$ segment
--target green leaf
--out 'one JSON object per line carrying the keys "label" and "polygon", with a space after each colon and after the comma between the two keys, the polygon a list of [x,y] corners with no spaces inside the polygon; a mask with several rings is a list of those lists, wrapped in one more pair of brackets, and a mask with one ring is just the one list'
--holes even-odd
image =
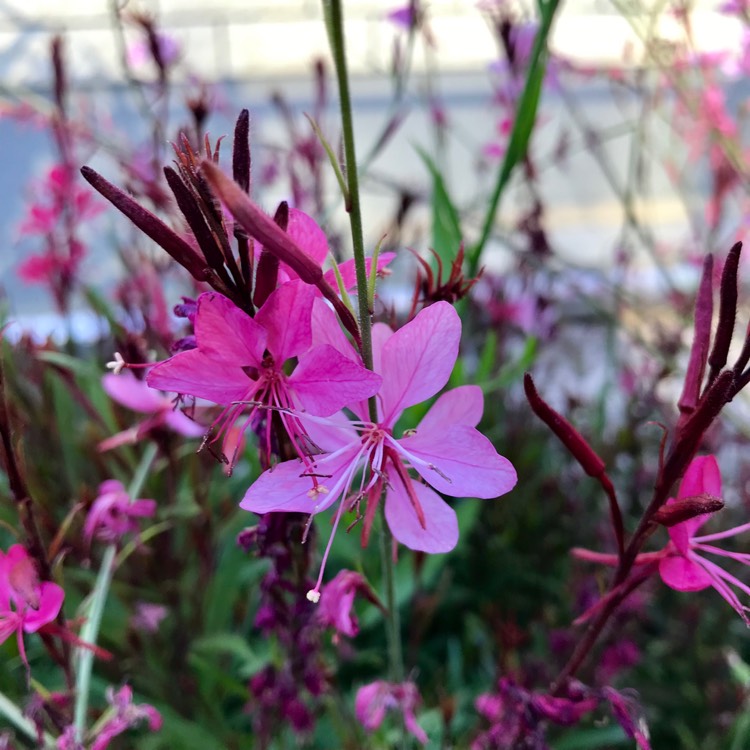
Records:
{"label": "green leaf", "polygon": [[540,25],[531,54],[524,88],[518,101],[516,115],[503,161],[500,167],[495,185],[485,217],[480,238],[467,254],[469,266],[469,276],[475,276],[479,266],[482,253],[492,230],[500,200],[514,169],[525,157],[535,121],[545,74],[548,54],[547,41],[555,14],[560,0],[538,0],[538,7],[540,15]]}
{"label": "green leaf", "polygon": [[[417,146],[417,151],[430,172],[432,179],[432,247],[442,262],[443,268],[447,269],[457,256],[463,238],[458,211],[450,197],[439,169],[427,153]],[[434,260],[430,260],[435,265]]]}
{"label": "green leaf", "polygon": [[564,737],[550,744],[553,750],[610,750],[613,746],[632,747],[633,741],[627,737],[623,729],[618,725],[576,730],[566,733]]}

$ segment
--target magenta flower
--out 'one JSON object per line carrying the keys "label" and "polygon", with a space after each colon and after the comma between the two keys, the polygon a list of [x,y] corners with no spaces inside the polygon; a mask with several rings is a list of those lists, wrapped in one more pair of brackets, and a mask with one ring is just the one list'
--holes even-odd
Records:
{"label": "magenta flower", "polygon": [[166,427],[186,437],[199,437],[205,433],[206,428],[175,408],[172,399],[159,393],[144,382],[138,379],[128,370],[118,374],[109,373],[103,376],[102,385],[106,393],[115,401],[131,410],[152,415],[147,419],[101,442],[97,448],[101,451],[106,451],[124,444],[135,443],[144,438],[151,430]]}
{"label": "magenta flower", "polygon": [[[298,444],[304,432],[295,414],[301,409],[314,416],[329,416],[351,402],[370,397],[377,391],[381,381],[380,377],[366,370],[361,363],[347,358],[329,345],[312,346],[311,317],[315,291],[312,286],[296,280],[284,284],[273,291],[253,319],[220,294],[209,292],[199,298],[195,321],[196,348],[178,353],[153,368],[147,377],[149,386],[209,400],[225,407],[213,426],[220,425],[214,441],[224,434],[245,414],[241,427],[242,433],[256,417],[265,416],[264,408],[276,409],[299,455],[306,455],[306,450]],[[299,362],[290,376],[285,372],[284,363],[295,356]],[[271,419],[266,419],[266,445],[270,445]]]}
{"label": "magenta flower", "polygon": [[99,488],[99,493],[90,510],[84,526],[84,535],[86,543],[90,545],[94,536],[107,543],[118,543],[127,533],[139,533],[138,518],[152,517],[156,510],[156,501],[149,499],[138,499],[132,500],[123,485],[118,480],[109,480],[102,483]]}
{"label": "magenta flower", "polygon": [[[394,437],[394,428],[404,410],[435,395],[446,384],[458,355],[461,321],[452,306],[441,301],[423,310],[396,333],[381,323],[373,329],[374,370],[384,376],[378,399],[378,423],[367,421],[367,404],[361,403],[353,407],[362,421],[330,420],[322,426],[305,419],[311,438],[324,452],[302,465],[299,460],[286,461],[261,475],[247,492],[240,505],[243,509],[259,513],[278,511],[318,514],[340,500],[334,523],[334,534],[343,511],[358,508],[361,500],[367,500],[363,532],[365,544],[379,501],[385,490],[385,518],[396,540],[411,549],[433,553],[451,551],[458,539],[458,526],[455,512],[428,484],[442,493],[456,497],[494,498],[507,492],[516,484],[516,473],[509,461],[498,454],[490,441],[475,429],[483,411],[483,395],[477,386],[462,386],[440,396],[416,428]],[[316,310],[316,333],[353,358],[353,351],[336,324],[325,323],[325,315],[334,315],[321,303]],[[316,601],[323,572],[322,568],[319,580],[309,597]],[[409,475],[409,466],[425,481],[417,481]],[[356,476],[362,477],[355,487]]]}
{"label": "magenta flower", "polygon": [[115,711],[115,715],[101,726],[91,746],[91,750],[105,750],[114,738],[145,720],[148,724],[149,730],[153,732],[160,731],[162,724],[162,716],[155,708],[147,704],[134,704],[132,690],[127,684],[116,691],[111,687],[107,688],[106,694],[107,700]]}
{"label": "magenta flower", "polygon": [[[749,626],[750,620],[747,614],[749,608],[741,604],[732,586],[750,596],[750,588],[718,565],[699,553],[706,553],[735,560],[750,566],[750,554],[730,552],[708,543],[739,534],[750,530],[750,522],[723,532],[701,536],[694,536],[699,528],[703,526],[712,514],[703,514],[669,527],[670,542],[664,550],[665,557],[659,561],[659,574],[665,584],[679,591],[699,591],[712,586],[732,606]],[[709,455],[694,458],[686,471],[676,499],[669,498],[667,505],[673,504],[684,498],[707,494],[721,498],[721,477],[715,456]]]}
{"label": "magenta flower", "polygon": [[384,720],[387,711],[398,710],[402,712],[406,729],[410,733],[422,744],[426,744],[428,740],[426,733],[416,721],[415,710],[420,702],[420,697],[417,687],[413,682],[391,683],[384,681],[376,681],[360,688],[357,692],[355,700],[355,713],[359,721],[368,732],[376,731]]}
{"label": "magenta flower", "polygon": [[342,570],[328,583],[322,589],[320,602],[316,613],[318,621],[324,626],[334,628],[337,634],[341,634],[354,638],[359,632],[359,625],[356,615],[352,612],[355,597],[359,592],[372,603],[379,604],[378,600],[371,588],[362,575],[356,572],[348,570]]}
{"label": "magenta flower", "polygon": [[[732,586],[750,596],[750,587],[706,557],[705,553],[734,560],[750,567],[750,553],[737,553],[728,551],[709,543],[750,531],[750,522],[731,529],[713,534],[696,536],[696,532],[709,520],[713,513],[705,513],[675,524],[667,529],[671,539],[661,551],[640,553],[634,562],[638,566],[650,565],[657,569],[662,580],[669,587],[679,591],[687,592],[700,591],[712,586],[735,610],[750,627],[750,619],[747,613],[750,608],[742,604]],[[709,455],[694,458],[688,467],[681,482],[677,497],[668,499],[666,507],[673,506],[684,500],[706,496],[720,498],[722,489],[720,472],[715,457]],[[577,558],[611,566],[618,565],[618,556],[577,548],[572,551]],[[578,618],[575,622],[585,622],[603,604],[604,598]]]}
{"label": "magenta flower", "polygon": [[40,583],[34,563],[23,545],[17,544],[10,547],[6,553],[0,552],[0,643],[4,642],[12,633],[16,631],[19,652],[24,663],[28,666],[23,639],[23,632],[32,633],[55,620],[62,606],[64,595],[63,589],[55,583],[45,581]]}

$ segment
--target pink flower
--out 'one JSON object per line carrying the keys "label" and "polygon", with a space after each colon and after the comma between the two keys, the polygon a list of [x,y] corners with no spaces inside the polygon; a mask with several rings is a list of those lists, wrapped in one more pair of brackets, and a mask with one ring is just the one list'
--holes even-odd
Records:
{"label": "pink flower", "polygon": [[138,602],[135,608],[135,612],[130,619],[130,625],[137,630],[147,633],[157,633],[161,622],[168,614],[168,608],[162,605],[145,602]]}
{"label": "pink flower", "polygon": [[84,535],[86,543],[90,545],[94,536],[108,543],[118,543],[127,533],[135,533],[139,531],[138,518],[152,517],[156,510],[156,501],[149,499],[140,499],[132,500],[123,485],[118,480],[109,480],[102,483],[99,488],[99,493],[90,510],[84,526]]}
{"label": "pink flower", "polygon": [[[300,408],[314,416],[329,416],[351,402],[368,397],[376,392],[381,382],[380,377],[366,370],[361,363],[347,358],[329,345],[312,346],[311,317],[315,291],[312,286],[297,280],[284,284],[273,291],[253,319],[222,295],[213,292],[201,294],[195,319],[196,348],[178,353],[153,368],[147,377],[149,386],[201,398],[226,406],[214,424],[221,424],[214,441],[235,424],[247,407],[251,407],[242,424],[241,431],[245,430],[254,418],[266,416],[265,408],[276,409],[299,455],[304,456],[308,452],[298,443],[304,432],[295,414]],[[285,361],[298,357],[298,364],[290,376],[284,369]],[[266,419],[266,445],[270,445],[271,418]]]}
{"label": "pink flower", "polygon": [[[659,561],[659,574],[665,584],[679,591],[699,591],[712,586],[732,606],[749,626],[750,620],[747,615],[748,607],[742,605],[731,587],[734,586],[750,596],[750,588],[700,552],[729,558],[750,566],[750,554],[730,552],[708,543],[739,534],[750,530],[750,522],[723,532],[701,536],[694,536],[699,528],[703,526],[712,514],[704,514],[674,525],[669,530],[670,542],[664,550],[665,556]],[[677,499],[670,498],[667,504],[671,505],[684,498],[705,494],[721,497],[721,477],[715,456],[695,457],[689,466],[680,485]]]}
{"label": "pink flower", "polygon": [[357,692],[355,700],[355,712],[358,720],[368,732],[372,732],[379,728],[385,717],[386,712],[393,710],[399,710],[403,714],[405,727],[420,743],[426,744],[428,740],[426,733],[417,722],[414,712],[420,701],[420,696],[416,686],[413,682],[391,683],[383,681],[376,681],[360,688]]}
{"label": "pink flower", "polygon": [[151,431],[163,427],[167,427],[186,437],[199,437],[205,433],[206,428],[175,408],[172,399],[159,393],[144,382],[136,378],[131,371],[125,371],[118,374],[108,374],[103,376],[102,385],[106,393],[116,402],[134,411],[152,415],[148,419],[135,425],[129,429],[111,436],[100,443],[98,447],[100,451],[106,451],[124,444],[135,443],[141,440]]}
{"label": "pink flower", "polygon": [[100,729],[91,746],[91,750],[106,750],[113,738],[132,728],[144,720],[148,722],[149,731],[155,732],[160,730],[162,725],[162,717],[156,709],[147,704],[134,704],[132,690],[127,684],[116,691],[111,687],[107,688],[106,696],[107,700],[115,711],[114,717],[108,720]]}
{"label": "pink flower", "polygon": [[[414,319],[396,332],[381,323],[373,328],[374,371],[383,376],[383,384],[378,395],[378,423],[368,422],[365,402],[352,407],[362,421],[350,422],[343,418],[316,425],[305,419],[311,437],[324,453],[311,457],[304,467],[298,460],[286,461],[261,475],[247,492],[240,506],[256,513],[282,511],[314,514],[324,511],[340,499],[334,522],[334,534],[343,511],[358,508],[361,500],[367,498],[363,535],[365,544],[379,501],[385,491],[385,517],[396,540],[411,549],[433,553],[450,551],[458,540],[458,526],[455,512],[427,483],[442,493],[456,497],[494,498],[507,492],[516,484],[516,473],[509,461],[498,454],[489,440],[476,430],[483,408],[483,397],[479,386],[462,386],[446,393],[437,400],[416,428],[394,437],[394,428],[404,410],[435,395],[446,383],[456,361],[462,322],[450,303],[439,302],[421,311]],[[350,357],[356,356],[323,301],[316,308],[316,332]],[[309,597],[315,601],[323,572]],[[418,473],[424,482],[412,479],[407,467]],[[361,479],[355,488],[355,478],[361,473]]]}
{"label": "pink flower", "polygon": [[[669,587],[679,591],[687,592],[700,591],[712,586],[735,610],[750,627],[750,619],[747,614],[750,608],[742,604],[732,586],[750,596],[750,588],[736,577],[705,556],[706,554],[729,558],[750,567],[750,553],[737,553],[728,551],[709,543],[750,531],[750,522],[731,529],[713,534],[696,536],[696,532],[709,520],[713,513],[705,513],[675,524],[668,528],[670,540],[661,551],[640,553],[634,562],[638,566],[652,565],[657,569],[662,580]],[[665,507],[673,506],[681,501],[706,495],[720,498],[722,489],[720,472],[715,457],[710,455],[695,457],[688,467],[680,485],[677,498],[669,498]],[[618,556],[584,549],[574,549],[573,553],[577,558],[611,566],[618,565]],[[600,601],[578,618],[576,622],[582,622],[590,618],[604,600]]]}
{"label": "pink flower", "polygon": [[6,553],[0,552],[0,643],[4,642],[12,633],[16,631],[19,652],[23,661],[28,666],[23,639],[23,632],[32,633],[55,620],[62,606],[64,595],[63,589],[55,583],[45,581],[40,583],[34,563],[22,545],[17,544],[10,547]]}
{"label": "pink flower", "polygon": [[376,605],[378,601],[369,585],[361,574],[348,570],[342,570],[328,583],[323,588],[319,605],[316,612],[317,618],[322,625],[333,627],[338,633],[351,637],[357,636],[359,630],[358,621],[352,610],[356,594],[360,593]]}

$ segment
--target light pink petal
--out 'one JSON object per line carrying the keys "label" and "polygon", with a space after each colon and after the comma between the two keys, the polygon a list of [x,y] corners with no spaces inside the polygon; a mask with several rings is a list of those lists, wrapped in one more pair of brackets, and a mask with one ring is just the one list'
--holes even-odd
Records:
{"label": "light pink petal", "polygon": [[105,392],[116,402],[134,411],[145,413],[152,413],[160,410],[169,402],[166,398],[148,386],[146,382],[138,379],[130,371],[126,370],[117,375],[110,373],[102,376],[102,385]]}
{"label": "light pink petal", "polygon": [[451,390],[440,396],[417,426],[417,435],[421,431],[432,432],[446,429],[453,425],[463,425],[474,427],[479,423],[483,410],[483,394],[480,387],[472,385],[464,385]]}
{"label": "light pink petal", "polygon": [[413,489],[424,513],[427,528],[422,528],[416,511],[399,477],[391,477],[385,503],[385,516],[392,534],[397,541],[410,549],[432,553],[441,553],[451,551],[457,543],[459,534],[457,518],[453,510],[437,493],[419,482],[412,482]]}
{"label": "light pink petal", "polygon": [[462,497],[493,498],[506,493],[514,487],[517,481],[515,469],[507,459],[499,455],[490,441],[473,427],[462,425],[456,425],[441,431],[418,430],[416,434],[398,441],[399,445],[414,468],[425,480],[442,493]]}
{"label": "light pink petal", "polygon": [[311,319],[313,302],[315,297],[315,288],[298,280],[284,284],[273,291],[256,315],[255,321],[267,331],[267,347],[279,368],[286,359],[301,354],[310,347],[312,338]]}
{"label": "light pink petal", "polygon": [[259,367],[266,347],[267,334],[262,326],[223,295],[213,292],[203,293],[198,299],[195,323],[195,332],[198,349],[205,355],[222,363],[238,367],[249,366]]}
{"label": "light pink petal", "polygon": [[[356,265],[354,259],[350,259],[339,264],[338,269],[344,285],[344,288],[348,291],[356,287]],[[396,253],[388,253],[379,254],[377,267],[379,272],[389,264],[396,257]],[[329,269],[324,275],[325,279],[334,289],[338,289],[338,282],[334,269]],[[372,257],[367,257],[365,261],[367,277],[369,278],[372,265]]]}
{"label": "light pink petal", "polygon": [[120,432],[119,432],[104,440],[98,443],[97,448],[98,452],[106,452],[115,448],[128,444],[133,444],[138,443],[140,431],[142,424],[140,423],[128,429]]}
{"label": "light pink petal", "polygon": [[261,514],[269,512],[299,512],[311,514],[324,511],[338,499],[345,488],[341,487],[336,491],[359,448],[355,445],[352,451],[346,451],[332,459],[327,456],[321,457],[314,466],[313,471],[320,476],[316,477],[318,485],[328,490],[314,491],[313,478],[304,474],[309,470],[299,458],[280,463],[264,473],[250,486],[240,504],[242,509]]}
{"label": "light pink petal", "polygon": [[164,422],[174,431],[186,437],[198,437],[204,435],[207,428],[195,421],[179,410],[171,410],[165,413]]}
{"label": "light pink petal", "polygon": [[664,583],[675,590],[682,591],[700,591],[712,585],[712,578],[700,565],[680,555],[676,555],[662,559],[659,564],[659,573]]}
{"label": "light pink petal", "polygon": [[64,591],[60,586],[54,583],[45,581],[39,584],[39,606],[38,611],[28,608],[23,617],[23,627],[25,631],[30,633],[35,632],[41,627],[55,620],[62,606],[64,599]]}
{"label": "light pink petal", "polygon": [[404,721],[406,729],[422,744],[427,744],[428,738],[423,728],[419,725],[413,712],[409,710],[404,710]]}
{"label": "light pink petal", "polygon": [[317,296],[313,304],[312,321],[312,346],[327,344],[332,346],[338,351],[349,359],[356,361],[361,361],[359,356],[341,328],[338,318],[329,304]]}
{"label": "light pink petal", "polygon": [[312,448],[319,449],[314,452],[332,453],[357,440],[357,432],[349,419],[344,412],[340,411],[329,416],[323,420],[307,418],[304,414],[298,417],[306,432]]}
{"label": "light pink petal", "polygon": [[438,302],[423,310],[412,320],[392,335],[382,347],[382,359],[379,371],[384,375],[384,382],[380,392],[384,417],[383,422],[386,426],[392,426],[405,408],[431,397],[441,389],[447,381],[457,358],[461,329],[460,319],[452,306],[446,302]]}
{"label": "light pink petal", "polygon": [[314,348],[302,357],[289,380],[289,384],[305,409],[315,416],[329,416],[352,402],[368,398],[376,393],[380,387],[382,380],[380,376],[348,358],[329,345],[322,345]]}
{"label": "light pink petal", "polygon": [[245,399],[254,388],[254,382],[238,367],[228,367],[207,356],[200,349],[192,349],[175,355],[151,369],[147,377],[147,384],[153,388],[190,395],[220,404],[228,404],[232,402]]}
{"label": "light pink petal", "polygon": [[294,208],[290,208],[287,229],[287,233],[297,245],[313,259],[318,265],[322,266],[328,254],[328,242],[324,232],[312,218],[301,210]]}
{"label": "light pink petal", "polygon": [[383,348],[388,340],[394,335],[394,331],[387,325],[383,323],[375,323],[372,327],[373,368],[376,373],[383,374],[382,365],[382,354]]}

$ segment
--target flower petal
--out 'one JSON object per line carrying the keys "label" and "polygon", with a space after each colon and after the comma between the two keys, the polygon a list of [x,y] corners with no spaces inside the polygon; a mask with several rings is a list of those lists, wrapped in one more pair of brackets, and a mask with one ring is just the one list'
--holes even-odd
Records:
{"label": "flower petal", "polygon": [[117,375],[110,373],[103,376],[101,381],[104,391],[116,402],[134,411],[145,413],[154,413],[164,408],[169,403],[167,399],[148,386],[146,382],[138,379],[129,371],[124,371]]}
{"label": "flower petal", "polygon": [[175,355],[151,369],[147,377],[147,384],[153,388],[190,395],[220,404],[226,404],[245,399],[254,387],[254,382],[240,368],[223,366],[215,359],[207,356],[199,349],[193,349]]}
{"label": "flower petal", "polygon": [[339,352],[349,359],[360,362],[359,356],[341,328],[339,321],[335,313],[328,303],[318,296],[313,303],[312,322],[312,346],[327,344],[331,345]]}
{"label": "flower petal", "polygon": [[329,416],[352,402],[368,398],[376,393],[383,381],[380,376],[348,358],[329,345],[315,347],[303,356],[288,382],[305,409],[315,416]]}
{"label": "flower petal", "polygon": [[473,427],[459,424],[441,431],[418,430],[415,435],[403,438],[398,443],[415,470],[428,482],[439,491],[452,496],[486,498],[495,498],[511,490],[517,482],[517,475],[510,461],[499,455],[490,441]]}
{"label": "flower petal", "polygon": [[675,555],[662,559],[659,564],[659,574],[665,584],[678,591],[700,591],[712,585],[712,578],[701,566],[681,555]]}
{"label": "flower petal", "polygon": [[62,606],[65,594],[62,588],[58,585],[54,583],[45,581],[39,584],[38,590],[39,594],[39,608],[35,610],[29,607],[23,616],[23,629],[30,633],[35,632],[44,625],[55,620]]}
{"label": "flower petal", "polygon": [[[714,455],[694,457],[686,471],[679,488],[678,499],[707,493],[716,497],[721,497],[722,488],[720,471]],[[690,544],[690,540],[699,528],[713,515],[709,513],[700,515],[677,524],[669,528],[668,533],[677,548],[683,555],[687,554]],[[670,497],[669,504],[673,502]]]}
{"label": "flower petal", "polygon": [[174,431],[186,437],[197,437],[202,436],[208,428],[195,421],[179,410],[171,410],[165,413],[164,422]]}
{"label": "flower petal", "polygon": [[334,457],[325,456],[315,461],[313,467],[318,484],[326,490],[316,494],[313,489],[313,479],[305,473],[310,471],[299,458],[283,462],[265,472],[250,486],[240,504],[242,509],[261,514],[269,512],[300,512],[309,514],[322,512],[333,504],[347,487],[340,486],[346,472],[358,451],[358,445],[353,445],[351,450]]}
{"label": "flower petal", "polygon": [[381,392],[384,426],[392,426],[405,408],[431,397],[446,384],[456,360],[461,332],[461,322],[454,308],[446,302],[438,302],[423,310],[412,320],[391,336],[382,347],[382,358],[380,371],[385,377]]}
{"label": "flower petal", "polygon": [[319,265],[322,266],[328,254],[328,242],[324,232],[313,218],[301,210],[290,207],[287,227],[286,231],[293,241]]}
{"label": "flower petal", "polygon": [[213,292],[203,293],[198,299],[195,321],[195,332],[198,348],[204,355],[223,363],[239,367],[260,365],[266,346],[266,331],[253,319],[223,295]]}
{"label": "flower petal", "polygon": [[282,285],[272,292],[255,317],[255,321],[267,331],[267,347],[273,356],[279,369],[288,358],[301,354],[310,347],[312,338],[311,319],[313,302],[315,297],[315,288],[296,279]]}
{"label": "flower petal", "polygon": [[[339,264],[338,269],[342,279],[345,290],[352,290],[356,285],[356,265],[354,259],[350,259]],[[396,253],[383,253],[378,256],[378,262],[377,267],[379,272],[389,264],[396,257]],[[336,278],[334,269],[325,272],[324,277],[334,289],[338,289],[338,282]],[[372,265],[372,257],[365,258],[366,273],[369,279]]]}
{"label": "flower petal", "polygon": [[459,534],[457,518],[452,508],[436,493],[428,487],[418,482],[412,482],[414,491],[424,513],[426,528],[422,527],[408,494],[399,477],[392,477],[390,486],[386,494],[385,509],[385,516],[390,529],[395,539],[410,549],[432,553],[441,553],[451,551],[457,543]]}
{"label": "flower petal", "polygon": [[483,410],[483,395],[480,387],[472,385],[464,385],[448,391],[439,397],[418,425],[417,434],[422,431],[431,432],[437,432],[458,424],[474,427],[479,423]]}

